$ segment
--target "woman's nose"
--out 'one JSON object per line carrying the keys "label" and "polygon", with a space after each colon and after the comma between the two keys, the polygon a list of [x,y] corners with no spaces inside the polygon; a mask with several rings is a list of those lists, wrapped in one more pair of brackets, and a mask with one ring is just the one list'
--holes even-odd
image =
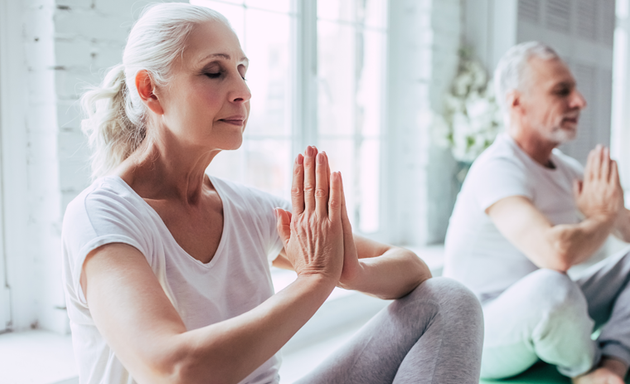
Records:
{"label": "woman's nose", "polygon": [[239,76],[237,82],[236,80],[235,89],[231,92],[230,98],[232,102],[245,102],[251,100],[251,92],[246,82],[243,78]]}

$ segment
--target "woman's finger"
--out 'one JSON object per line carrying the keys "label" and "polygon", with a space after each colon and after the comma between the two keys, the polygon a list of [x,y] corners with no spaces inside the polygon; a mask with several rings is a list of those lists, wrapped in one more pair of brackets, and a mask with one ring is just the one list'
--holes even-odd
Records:
{"label": "woman's finger", "polygon": [[333,172],[330,178],[331,182],[330,189],[330,195],[328,201],[328,217],[330,221],[335,222],[339,222],[341,219],[341,210],[343,198],[343,191],[342,180],[340,172]]}
{"label": "woman's finger", "polygon": [[317,156],[317,152],[316,147],[308,146],[305,152],[304,163],[304,181],[303,185],[304,197],[304,209],[309,212],[312,212],[315,208],[315,196],[316,180],[315,171],[316,167],[315,162],[315,157]]}
{"label": "woman's finger", "polygon": [[329,159],[326,152],[324,151],[322,151],[322,153],[325,157],[326,163],[326,172],[328,179],[328,184],[330,187],[331,183],[331,172]]}
{"label": "woman's finger", "polygon": [[611,161],[608,148],[604,147],[602,150],[601,159],[601,176],[607,183],[610,179],[610,165]]}
{"label": "woman's finger", "polygon": [[601,145],[598,144],[595,149],[595,154],[593,158],[593,168],[592,170],[593,174],[593,178],[597,180],[600,180],[602,175],[601,174],[602,172],[601,167],[602,153],[602,149]]}
{"label": "woman's finger", "polygon": [[595,149],[594,149],[589,152],[584,172],[584,181],[592,181],[593,177],[594,177],[593,172],[594,159],[596,151]]}
{"label": "woman's finger", "polygon": [[293,177],[291,191],[292,211],[297,215],[301,214],[304,210],[304,190],[303,186],[304,182],[304,159],[302,155],[298,154],[294,164]]}
{"label": "woman's finger", "polygon": [[616,161],[615,160],[611,160],[611,175],[610,177],[612,182],[620,188],[621,188],[621,184],[618,169],[618,165]]}
{"label": "woman's finger", "polygon": [[343,188],[343,183],[341,183],[341,216],[344,232],[344,238],[347,239],[349,234],[351,240],[353,236],[351,225],[348,216],[347,212],[347,208],[345,196],[345,192]]}
{"label": "woman's finger", "polygon": [[316,176],[315,199],[316,206],[315,211],[319,217],[323,218],[327,217],[329,192],[328,169],[326,158],[323,153],[318,153],[316,156]]}

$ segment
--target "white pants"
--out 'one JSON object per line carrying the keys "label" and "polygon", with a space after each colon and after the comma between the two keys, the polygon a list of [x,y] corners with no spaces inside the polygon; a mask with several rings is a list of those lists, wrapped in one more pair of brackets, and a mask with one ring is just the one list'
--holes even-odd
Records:
{"label": "white pants", "polygon": [[[540,359],[550,364],[557,365],[559,372],[566,376],[574,377],[589,371],[599,360],[602,355],[611,356],[630,364],[630,269],[630,254],[627,250],[593,266],[574,281],[565,274],[546,269],[537,270],[518,281],[496,298],[483,304],[485,331],[481,373],[483,378],[503,378],[513,376],[524,371]],[[590,338],[593,330],[601,327],[601,333],[595,341]]]}

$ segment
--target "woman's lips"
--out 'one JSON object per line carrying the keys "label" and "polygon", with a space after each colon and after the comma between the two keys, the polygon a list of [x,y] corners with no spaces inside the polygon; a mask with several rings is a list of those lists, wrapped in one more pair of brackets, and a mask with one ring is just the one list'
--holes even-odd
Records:
{"label": "woman's lips", "polygon": [[232,125],[242,126],[245,120],[245,118],[239,117],[229,117],[231,118],[222,119],[218,120]]}

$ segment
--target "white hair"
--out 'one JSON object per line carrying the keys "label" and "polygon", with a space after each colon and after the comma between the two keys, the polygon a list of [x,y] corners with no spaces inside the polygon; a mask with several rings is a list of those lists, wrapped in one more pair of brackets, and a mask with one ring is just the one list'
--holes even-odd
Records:
{"label": "white hair", "polygon": [[523,90],[524,85],[527,76],[528,62],[532,57],[537,57],[545,60],[560,59],[559,55],[550,47],[538,41],[532,41],[519,44],[512,47],[504,54],[497,65],[494,74],[494,87],[497,102],[505,118],[509,120],[509,111],[506,99],[508,93],[514,90]]}
{"label": "white hair", "polygon": [[131,30],[123,54],[122,63],[110,69],[100,86],[92,88],[81,97],[82,106],[87,116],[82,122],[82,130],[88,136],[89,144],[93,151],[92,158],[92,178],[94,179],[110,172],[136,150],[146,137],[147,114],[145,105],[142,103],[135,85],[135,77],[139,71],[144,70],[149,72],[154,83],[159,86],[165,86],[168,82],[172,65],[183,54],[188,36],[196,25],[209,21],[220,21],[229,26],[227,19],[219,13],[208,8],[184,3],[162,3],[147,7]]}

